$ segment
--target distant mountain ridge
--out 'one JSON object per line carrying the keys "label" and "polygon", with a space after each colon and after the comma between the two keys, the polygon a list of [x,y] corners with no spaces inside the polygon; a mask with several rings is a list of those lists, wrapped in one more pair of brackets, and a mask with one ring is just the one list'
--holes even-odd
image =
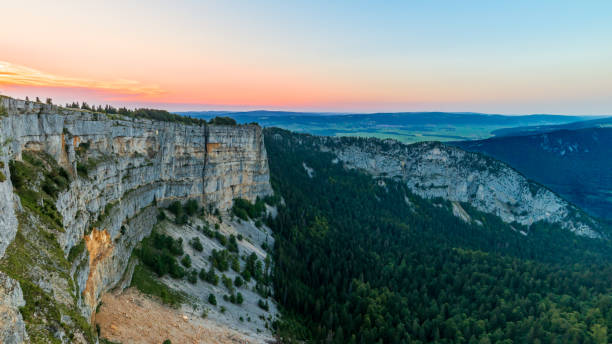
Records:
{"label": "distant mountain ridge", "polygon": [[592,117],[549,115],[536,115],[514,116],[492,114],[441,112],[409,112],[387,113],[354,114],[292,112],[259,110],[244,112],[180,112],[181,115],[204,119],[210,119],[216,116],[228,116],[233,118],[239,123],[247,123],[256,122],[265,127],[277,127],[297,132],[325,136],[347,136],[387,138],[392,138],[407,143],[426,141],[449,141],[482,139],[492,137],[495,130],[512,127],[531,126],[557,125],[592,119]]}
{"label": "distant mountain ridge", "polygon": [[599,128],[612,127],[612,117],[606,117],[590,120],[586,120],[556,125],[547,125],[529,126],[510,128],[499,129],[492,132],[494,135],[499,137],[504,136],[521,136],[538,134],[562,130],[573,130],[589,128]]}
{"label": "distant mountain ridge", "polygon": [[480,113],[476,112],[454,112],[432,111],[398,112],[382,112],[364,113],[342,112],[313,112],[291,111],[263,110],[252,110],[248,111],[194,111],[174,112],[181,115],[200,118],[213,117],[220,114],[232,117],[280,117],[284,116],[293,117],[319,117],[323,116],[352,117],[361,117],[365,118],[374,117],[401,117],[407,119],[430,123],[441,118],[463,121],[468,120],[473,120],[477,122],[500,122],[515,123],[536,121],[565,123],[588,120],[594,118],[589,116],[554,115],[550,114],[510,115]]}

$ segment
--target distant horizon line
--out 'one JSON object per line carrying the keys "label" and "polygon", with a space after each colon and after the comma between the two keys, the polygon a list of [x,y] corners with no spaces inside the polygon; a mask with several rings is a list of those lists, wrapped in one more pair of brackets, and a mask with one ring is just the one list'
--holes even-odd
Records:
{"label": "distant horizon line", "polygon": [[605,115],[599,114],[580,115],[564,114],[542,113],[516,114],[506,114],[481,112],[463,111],[396,111],[366,112],[341,112],[319,111],[273,110],[257,109],[259,110],[240,110],[236,111],[226,110],[199,110],[177,111],[166,110],[169,112],[177,114],[188,114],[192,113],[205,114],[237,114],[260,113],[270,112],[271,113],[278,113],[314,115],[324,115],[328,116],[341,115],[345,116],[350,115],[388,115],[411,114],[432,114],[436,113],[443,114],[456,114],[473,115],[496,116],[514,117],[535,116],[553,116],[576,117],[586,117],[603,118],[612,117],[612,115],[606,114]]}
{"label": "distant horizon line", "polygon": [[[336,115],[377,115],[381,114],[385,115],[404,114],[422,114],[435,113],[477,115],[514,117],[537,116],[553,116],[576,117],[582,117],[603,118],[612,117],[612,114],[580,114],[540,113],[516,113],[510,114],[469,111],[443,111],[439,110],[419,111],[389,111],[369,112],[347,111],[313,111],[291,110],[269,110],[260,108],[252,110],[184,110],[180,111],[170,110],[170,106],[165,106],[166,109],[160,108],[156,108],[180,115],[192,113],[229,114],[242,114],[262,112],[280,113],[333,116]],[[91,106],[95,105],[119,107],[124,107],[130,109],[147,108],[156,109],[154,104],[165,105],[171,105],[162,103],[153,103],[141,106],[133,104],[129,107],[127,104],[119,105],[112,105],[111,102],[103,102],[99,104],[90,103],[89,101],[80,101],[79,104],[86,103]],[[27,99],[0,93],[0,97],[5,97],[25,101]],[[55,103],[52,104],[63,108],[68,102]],[[241,107],[248,107],[248,105],[231,105]],[[40,103],[44,103],[43,98],[35,97],[40,99]],[[30,102],[36,102],[35,100],[29,99]]]}

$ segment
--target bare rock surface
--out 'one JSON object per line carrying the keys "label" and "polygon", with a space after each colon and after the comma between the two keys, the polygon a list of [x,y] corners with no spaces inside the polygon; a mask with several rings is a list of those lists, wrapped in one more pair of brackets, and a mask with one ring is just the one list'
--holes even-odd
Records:
{"label": "bare rock surface", "polygon": [[[183,306],[183,310],[190,311],[196,310],[201,313],[205,311],[209,320],[224,327],[238,332],[259,342],[272,341],[273,337],[271,330],[272,323],[279,315],[276,305],[271,298],[266,298],[270,309],[266,311],[257,306],[259,301],[265,299],[255,291],[256,282],[252,279],[240,287],[234,287],[236,292],[241,292],[245,301],[241,304],[235,304],[225,300],[222,296],[231,294],[221,281],[215,286],[200,279],[194,284],[189,283],[186,279],[176,280],[167,275],[160,280],[165,284],[173,289],[184,293],[191,302]],[[241,236],[242,240],[237,240],[240,258],[240,270],[244,269],[245,263],[243,258],[255,253],[265,270],[264,262],[268,253],[261,246],[273,247],[274,243],[271,230],[263,225],[259,229],[255,226],[253,221],[244,221],[233,219],[229,216],[223,216],[221,222],[217,217],[209,216],[204,219],[195,218],[192,225],[177,226],[165,220],[162,224],[162,231],[176,239],[182,238],[185,243],[197,237],[203,245],[203,251],[198,251],[186,243],[183,246],[186,254],[191,257],[192,268],[199,272],[202,268],[207,271],[211,268],[210,256],[213,250],[221,251],[225,248],[217,241],[204,235],[197,227],[209,225],[213,229],[215,224],[219,225],[218,231],[225,236]],[[223,272],[215,271],[220,277],[224,275],[234,281],[239,274],[231,269]],[[214,294],[218,303],[215,307],[207,301],[210,294]],[[266,268],[271,270],[271,265]]]}
{"label": "bare rock surface", "polygon": [[23,298],[23,293],[18,282],[12,279],[0,271],[0,343],[9,344],[13,344],[24,343],[28,338],[23,319],[19,311],[19,307],[25,306],[25,302]]}

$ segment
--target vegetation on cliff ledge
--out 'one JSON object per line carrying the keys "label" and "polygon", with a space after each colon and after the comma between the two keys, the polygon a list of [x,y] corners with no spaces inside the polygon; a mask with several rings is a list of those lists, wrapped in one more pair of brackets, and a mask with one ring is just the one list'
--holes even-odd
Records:
{"label": "vegetation on cliff ledge", "polygon": [[174,307],[177,307],[185,301],[185,295],[173,290],[164,284],[158,281],[154,276],[154,272],[147,267],[140,264],[135,267],[131,282],[131,286],[136,288],[141,292],[145,294],[156,296],[164,303]]}
{"label": "vegetation on cliff ledge", "polygon": [[234,199],[232,209],[232,213],[239,218],[245,221],[249,221],[249,218],[254,219],[260,218],[265,211],[265,201],[258,197],[254,204],[245,199],[239,198]]}
{"label": "vegetation on cliff ledge", "polygon": [[[6,254],[0,261],[0,269],[19,282],[22,289],[26,305],[20,311],[26,324],[26,329],[32,343],[61,343],[57,337],[61,334],[71,339],[81,335],[90,343],[95,343],[95,338],[93,330],[88,322],[79,312],[75,284],[70,275],[70,264],[64,257],[64,252],[60,247],[51,228],[45,225],[37,213],[26,207],[23,212],[18,213],[19,228],[15,238],[6,250]],[[40,287],[40,283],[46,285],[44,289]]]}
{"label": "vegetation on cliff ledge", "polygon": [[22,153],[23,161],[11,160],[9,166],[11,174],[11,180],[16,192],[20,197],[22,205],[35,213],[50,227],[60,232],[64,232],[63,223],[63,218],[56,209],[55,205],[59,192],[67,188],[70,182],[70,177],[66,170],[58,166],[57,162],[53,158],[47,154],[39,152],[30,152],[26,151]]}

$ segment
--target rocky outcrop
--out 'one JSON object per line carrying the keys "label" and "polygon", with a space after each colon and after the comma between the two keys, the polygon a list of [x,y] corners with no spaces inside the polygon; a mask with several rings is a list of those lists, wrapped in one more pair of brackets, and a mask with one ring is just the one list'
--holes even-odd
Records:
{"label": "rocky outcrop", "polygon": [[0,259],[4,254],[6,249],[13,240],[17,232],[18,227],[18,223],[15,212],[18,202],[12,191],[12,186],[10,179],[9,158],[7,145],[11,142],[7,140],[7,136],[2,127],[0,127]]}
{"label": "rocky outcrop", "polygon": [[4,153],[0,160],[5,163],[1,169],[7,178],[0,185],[0,257],[15,235],[18,225],[15,216],[16,203],[8,173],[8,160],[21,160],[23,151],[39,151],[50,155],[72,176],[70,185],[59,193],[55,206],[63,218],[63,232],[57,233],[56,239],[67,256],[70,249],[85,240],[86,249],[73,263],[73,276],[77,286],[84,315],[91,316],[100,295],[118,282],[126,269],[132,249],[144,236],[148,235],[155,222],[157,213],[153,205],[177,200],[198,199],[201,203],[222,209],[230,208],[234,198],[256,199],[271,193],[266,155],[261,129],[256,125],[226,126],[189,124],[100,114],[2,97],[0,101],[5,115],[0,117],[0,135]]}
{"label": "rocky outcrop", "polygon": [[[405,182],[411,191],[424,198],[443,198],[450,201],[469,203],[478,210],[499,216],[504,221],[510,223],[515,222],[525,225],[530,225],[539,221],[554,223],[579,235],[590,237],[601,237],[598,224],[587,215],[545,187],[530,181],[511,167],[499,161],[437,142],[424,142],[408,145],[392,140],[303,136],[301,144],[312,145],[313,149],[331,152],[348,168],[360,169],[378,177],[398,178]],[[271,139],[285,139],[281,133],[276,133]]]}
{"label": "rocky outcrop", "polygon": [[23,293],[18,282],[12,279],[0,271],[0,343],[9,344],[24,343],[28,338],[25,327],[25,324],[19,311],[19,307],[25,306],[25,302],[23,298]]}

